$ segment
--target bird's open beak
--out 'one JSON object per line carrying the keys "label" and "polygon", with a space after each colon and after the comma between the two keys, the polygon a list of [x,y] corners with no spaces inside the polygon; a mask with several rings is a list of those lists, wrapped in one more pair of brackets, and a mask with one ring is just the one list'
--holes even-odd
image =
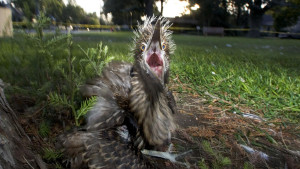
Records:
{"label": "bird's open beak", "polygon": [[156,76],[162,80],[163,78],[164,60],[164,55],[162,49],[161,43],[161,39],[160,20],[158,20],[155,25],[155,29],[150,42],[146,51],[146,56],[145,58],[146,62],[151,70]]}
{"label": "bird's open beak", "polygon": [[158,42],[159,44],[160,50],[161,48],[161,44],[160,29],[161,31],[160,26],[160,20],[158,20],[155,25],[155,29],[153,35],[152,36],[151,43],[153,43]]}

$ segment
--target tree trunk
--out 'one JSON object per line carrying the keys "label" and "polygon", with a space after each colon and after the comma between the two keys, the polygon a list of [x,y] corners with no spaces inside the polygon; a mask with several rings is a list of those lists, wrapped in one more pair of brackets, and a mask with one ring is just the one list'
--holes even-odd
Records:
{"label": "tree trunk", "polygon": [[249,36],[252,37],[260,37],[260,30],[262,22],[263,14],[263,13],[256,11],[255,13],[255,10],[251,10],[250,15],[250,27]]}
{"label": "tree trunk", "polygon": [[164,0],[161,0],[161,16],[163,16],[163,4]]}
{"label": "tree trunk", "polygon": [[146,2],[146,13],[147,17],[152,17],[153,15],[153,6],[154,0],[148,0],[144,1]]}
{"label": "tree trunk", "polygon": [[4,85],[0,78],[0,169],[6,169],[41,168],[46,168],[45,163],[41,160],[40,156],[33,152],[30,148],[32,144],[31,140],[24,131],[18,121],[15,112],[11,108],[6,100],[3,89]]}
{"label": "tree trunk", "polygon": [[262,22],[262,19],[264,14],[267,9],[269,9],[269,4],[262,8],[262,0],[258,0],[254,1],[253,0],[250,4],[249,2],[250,14],[250,29],[249,36],[252,37],[260,37],[260,30]]}
{"label": "tree trunk", "polygon": [[242,8],[241,5],[237,5],[237,13],[236,22],[236,26],[239,27],[240,26],[241,12],[242,11],[241,8]]}

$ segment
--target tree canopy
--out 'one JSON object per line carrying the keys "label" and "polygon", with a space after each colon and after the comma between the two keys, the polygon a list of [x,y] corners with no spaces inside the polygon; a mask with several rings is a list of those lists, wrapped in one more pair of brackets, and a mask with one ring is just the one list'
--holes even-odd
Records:
{"label": "tree canopy", "polygon": [[103,13],[107,15],[109,13],[111,13],[113,17],[113,19],[112,19],[114,23],[120,25],[124,24],[131,25],[136,25],[138,20],[139,21],[140,21],[142,16],[152,16],[153,14],[158,15],[159,15],[158,9],[157,8],[154,3],[154,0],[121,0],[123,1],[115,0],[104,0]]}
{"label": "tree canopy", "polygon": [[113,17],[112,19],[115,24],[130,24],[130,21],[134,21],[136,23],[137,20],[140,20],[142,15],[145,15],[145,5],[143,0],[124,0],[120,1],[118,0],[104,0],[104,4],[103,9],[104,14],[106,14],[111,13]]}
{"label": "tree canopy", "polygon": [[227,10],[227,1],[225,0],[213,0],[215,1],[207,0],[190,0],[190,2],[192,6],[196,4],[198,4],[200,7],[194,14],[199,21],[201,26],[217,26],[228,27],[228,18],[229,14]]}
{"label": "tree canopy", "polygon": [[249,27],[250,29],[249,36],[254,37],[258,37],[260,28],[262,24],[263,16],[266,12],[272,10],[277,12],[273,12],[273,16],[275,20],[274,27],[278,30],[282,29],[281,28],[295,24],[300,14],[299,0],[290,0],[286,1],[280,0],[217,0],[213,1],[207,0],[190,0],[191,7],[197,3],[200,7],[197,11],[193,12],[194,17],[198,19],[200,25],[207,26],[217,26],[228,27],[232,26],[243,27]]}
{"label": "tree canopy", "polygon": [[43,11],[46,15],[57,22],[70,23],[93,24],[99,24],[99,19],[96,14],[97,13],[93,13],[87,14],[84,10],[84,9],[77,5],[76,5],[75,1],[69,0],[67,5],[66,6],[62,0],[13,0],[13,2],[18,8],[22,9],[23,12],[25,16],[28,20],[35,18],[39,11]]}
{"label": "tree canopy", "polygon": [[273,9],[274,25],[275,30],[280,31],[284,28],[290,26],[294,25],[297,21],[299,16],[300,16],[300,0],[288,0],[286,4],[282,6],[278,6]]}

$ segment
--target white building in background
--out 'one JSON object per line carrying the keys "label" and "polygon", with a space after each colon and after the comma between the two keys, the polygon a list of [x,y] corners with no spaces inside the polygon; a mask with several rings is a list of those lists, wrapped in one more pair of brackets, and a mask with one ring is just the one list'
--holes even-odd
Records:
{"label": "white building in background", "polygon": [[13,36],[13,32],[12,19],[12,13],[10,8],[2,7],[0,5],[0,37],[8,36],[9,37]]}

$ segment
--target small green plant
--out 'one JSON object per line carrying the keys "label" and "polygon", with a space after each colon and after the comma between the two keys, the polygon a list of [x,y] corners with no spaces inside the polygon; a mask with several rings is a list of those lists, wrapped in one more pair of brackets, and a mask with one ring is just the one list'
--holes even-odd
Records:
{"label": "small green plant", "polygon": [[63,167],[60,163],[56,162],[55,164],[55,168],[58,169],[63,169]]}
{"label": "small green plant", "polygon": [[208,167],[207,164],[205,162],[204,158],[202,158],[201,161],[198,161],[198,166],[202,169],[209,169],[209,165]]}
{"label": "small green plant", "polygon": [[76,113],[75,117],[76,125],[80,124],[79,123],[80,118],[84,116],[84,114],[85,116],[87,112],[92,109],[93,105],[97,102],[97,97],[96,96],[89,98],[89,99],[82,102],[80,107],[81,108],[77,110]]}
{"label": "small green plant", "polygon": [[41,122],[39,128],[39,133],[41,137],[47,137],[49,135],[50,131],[50,127],[49,122],[48,124],[45,120]]}
{"label": "small green plant", "polygon": [[86,52],[79,46],[85,55],[85,58],[80,59],[79,62],[82,68],[81,70],[74,69],[74,64],[76,61],[76,57],[72,55],[72,47],[73,43],[70,34],[68,37],[68,55],[66,59],[67,62],[61,62],[56,66],[56,70],[60,72],[65,79],[66,83],[64,84],[67,89],[65,92],[60,94],[56,92],[49,93],[49,100],[50,104],[54,106],[58,106],[70,108],[74,117],[75,122],[76,126],[80,126],[80,120],[92,107],[97,101],[97,97],[93,97],[87,100],[82,102],[81,106],[77,110],[77,106],[75,98],[79,93],[78,88],[86,79],[101,75],[101,72],[104,66],[113,59],[113,57],[109,57],[107,52],[109,51],[107,46],[102,47],[102,43],[98,44],[96,48],[88,48]]}
{"label": "small green plant", "polygon": [[63,152],[59,151],[58,152],[51,148],[44,148],[43,151],[43,159],[45,159],[47,161],[55,161],[60,158],[62,157],[62,153]]}
{"label": "small green plant", "polygon": [[244,165],[244,167],[242,168],[247,169],[254,169],[254,167],[251,163],[247,162],[245,162]]}
{"label": "small green plant", "polygon": [[63,108],[64,107],[70,108],[72,110],[72,114],[73,114],[76,126],[79,126],[80,124],[79,122],[82,117],[91,109],[96,102],[97,101],[97,97],[92,97],[89,99],[85,101],[83,101],[80,107],[77,111],[75,107],[76,105],[69,100],[67,98],[65,95],[59,95],[56,93],[50,93],[49,96],[49,101],[51,105],[59,107],[59,106]]}
{"label": "small green plant", "polygon": [[48,84],[49,80],[53,80],[54,66],[59,59],[56,59],[53,54],[53,52],[62,49],[66,45],[66,41],[69,36],[65,34],[60,34],[56,33],[54,36],[50,35],[45,35],[42,29],[49,27],[50,23],[50,18],[46,16],[42,11],[37,19],[37,23],[33,23],[33,27],[36,32],[35,34],[25,34],[26,42],[31,45],[35,52],[34,56],[31,61],[30,65],[34,71],[38,75],[32,78],[37,81],[32,81],[36,88],[42,92],[43,95],[45,92],[49,91],[49,87],[54,86],[53,84]]}
{"label": "small green plant", "polygon": [[96,76],[100,76],[103,68],[104,68],[104,66],[112,60],[115,58],[108,55],[108,47],[106,46],[103,47],[102,42],[101,42],[99,43],[98,43],[96,48],[88,48],[85,52],[84,48],[83,50],[79,44],[78,46],[85,55],[85,58],[81,59],[79,63],[83,71],[81,72],[85,75],[83,76],[89,78]]}
{"label": "small green plant", "polygon": [[[227,157],[222,156],[221,154],[214,151],[211,146],[209,142],[205,140],[202,143],[202,147],[206,153],[207,153],[213,157],[214,158],[212,162],[212,168],[217,169],[219,169],[230,166],[231,164],[231,160]],[[204,160],[198,162],[199,167],[204,169],[207,168],[207,165],[206,165]]]}
{"label": "small green plant", "polygon": [[[96,98],[91,98],[80,105],[81,100],[79,92],[79,86],[83,84],[86,79],[101,75],[102,70],[105,65],[114,58],[108,55],[108,47],[102,45],[102,42],[98,44],[96,48],[89,48],[85,51],[81,46],[77,47],[84,53],[78,57],[73,54],[74,51],[73,38],[71,34],[61,34],[57,31],[53,36],[53,33],[49,33],[45,34],[43,30],[49,27],[50,23],[50,19],[43,12],[37,17],[37,22],[32,25],[36,32],[23,35],[25,37],[25,43],[20,43],[26,54],[22,60],[22,57],[16,59],[19,63],[21,58],[22,64],[18,64],[23,68],[17,71],[20,77],[25,79],[16,80],[19,85],[15,86],[22,86],[26,91],[30,91],[28,95],[32,96],[33,95],[38,97],[37,100],[43,101],[48,94],[48,97],[50,105],[58,107],[55,108],[68,109],[72,112],[76,125],[80,126],[80,120],[89,110],[96,101]],[[40,127],[40,133],[42,137],[46,137],[48,134],[46,123],[42,123]]]}

